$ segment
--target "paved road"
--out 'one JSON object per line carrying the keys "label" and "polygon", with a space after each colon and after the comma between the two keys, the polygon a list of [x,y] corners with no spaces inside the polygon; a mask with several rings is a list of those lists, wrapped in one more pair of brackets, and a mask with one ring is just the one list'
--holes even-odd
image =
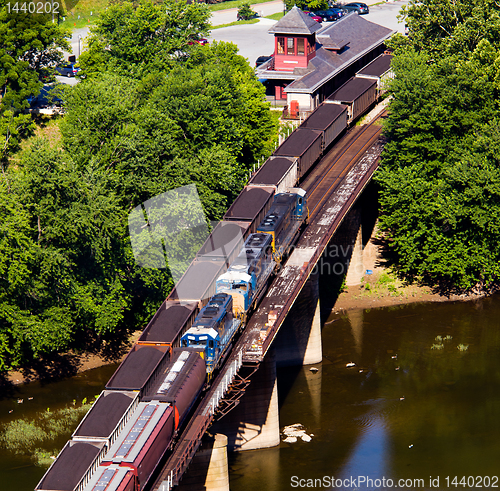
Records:
{"label": "paved road", "polygon": [[[259,56],[266,55],[270,55],[274,49],[274,36],[268,33],[269,28],[277,21],[261,18],[257,24],[241,25],[221,28],[213,30],[209,39],[210,40],[233,42],[238,46],[240,54],[246,58],[253,67],[255,61]],[[370,13],[363,16],[365,19],[391,29],[404,33],[404,27],[403,23],[398,23],[397,16],[402,6],[408,2],[408,0],[401,0],[394,2],[387,2],[382,4],[370,6]],[[270,7],[279,12],[281,8],[281,2],[269,2],[274,5]],[[258,6],[264,4],[258,4],[253,6],[255,11]],[[322,25],[327,25],[332,24],[327,22]],[[372,3],[376,0],[371,0]]]}
{"label": "paved road", "polygon": [[[251,8],[261,16],[259,17],[265,17],[279,12],[283,12],[285,6],[283,0],[273,0],[275,1],[257,4],[252,4]],[[215,11],[212,15],[212,25],[217,26],[217,25],[228,24],[237,21],[237,8]]]}

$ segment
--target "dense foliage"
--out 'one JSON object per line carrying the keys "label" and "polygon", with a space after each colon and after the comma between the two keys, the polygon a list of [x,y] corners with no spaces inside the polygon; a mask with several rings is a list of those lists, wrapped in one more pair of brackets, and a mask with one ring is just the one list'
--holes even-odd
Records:
{"label": "dense foliage", "polygon": [[304,11],[308,11],[323,10],[329,8],[329,4],[328,0],[284,0],[286,10],[288,11],[295,6],[299,8]]}
{"label": "dense foliage", "polygon": [[397,50],[393,65],[395,77],[389,88],[393,96],[385,132],[389,140],[383,156],[383,165],[376,178],[381,184],[381,227],[388,232],[390,243],[397,255],[397,264],[400,271],[410,278],[420,277],[428,283],[461,289],[493,286],[500,278],[500,167],[499,163],[500,95],[500,10],[494,2],[485,0],[475,3],[428,0],[415,2],[411,0],[405,13],[410,32],[409,38],[400,37],[392,41]]}
{"label": "dense foliage", "polygon": [[211,13],[206,5],[197,2],[187,3],[187,0],[156,2],[142,1],[138,5],[127,1],[112,5],[103,12],[91,29],[91,33],[86,42],[87,48],[80,57],[79,64],[88,77],[107,71],[129,76],[138,76],[148,73],[153,73],[173,67],[179,58],[184,58],[195,46],[195,40],[209,32],[209,21]]}
{"label": "dense foliage", "polygon": [[[172,40],[161,34],[156,49],[154,31],[150,31],[149,55],[140,55],[135,61],[122,59],[120,50],[109,50],[105,63],[96,62],[102,54],[92,50],[86,60],[90,76],[64,92],[66,113],[59,125],[62,137],[61,148],[36,139],[0,177],[0,371],[20,365],[32,359],[71,348],[84,349],[98,345],[105,339],[124,339],[127,332],[143,327],[173,286],[169,270],[141,268],[135,262],[127,226],[129,213],[143,202],[174,188],[195,184],[209,220],[218,220],[245,183],[251,166],[258,158],[270,152],[271,140],[276,130],[261,86],[245,59],[238,55],[235,45],[222,43],[205,46],[187,43],[185,55],[176,57],[154,57]],[[157,6],[145,2],[133,9],[128,3],[118,6],[131,17],[121,27],[130,26],[131,31],[121,33],[139,48],[143,40],[135,29],[141,17],[147,18]],[[178,16],[186,25],[198,22],[199,9],[186,6]],[[181,2],[165,0],[162,11],[177,9]],[[201,35],[205,28],[202,21],[191,35]],[[130,73],[124,74],[126,65],[131,67]]]}
{"label": "dense foliage", "polygon": [[48,66],[53,65],[62,60],[62,54],[59,48],[67,49],[69,45],[66,39],[70,34],[53,23],[48,15],[33,15],[28,12],[14,11],[15,2],[0,1],[0,137],[1,143],[0,158],[2,169],[9,155],[18,149],[22,138],[32,132],[34,128],[31,116],[22,112],[29,107],[28,98],[38,94],[43,85],[40,79],[43,70]]}

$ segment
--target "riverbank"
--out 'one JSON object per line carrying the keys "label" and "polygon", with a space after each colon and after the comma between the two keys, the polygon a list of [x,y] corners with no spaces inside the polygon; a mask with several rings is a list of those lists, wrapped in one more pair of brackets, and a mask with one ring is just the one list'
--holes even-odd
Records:
{"label": "riverbank", "polygon": [[33,366],[27,367],[21,370],[11,371],[3,377],[5,382],[15,385],[26,384],[38,380],[55,380],[73,376],[79,373],[113,363],[120,363],[128,353],[130,349],[140,336],[143,331],[136,331],[130,335],[127,342],[123,344],[118,352],[108,353],[105,346],[99,353],[78,353],[71,352],[58,355],[48,363],[34,363]]}
{"label": "riverbank", "polygon": [[483,298],[485,294],[441,294],[426,286],[420,286],[415,284],[407,285],[402,282],[387,264],[384,254],[385,245],[377,237],[376,229],[363,251],[363,275],[359,284],[346,286],[335,303],[332,313],[339,313],[352,310],[387,307],[420,302],[439,302],[468,301]]}
{"label": "riverbank", "polygon": [[[405,285],[387,265],[384,253],[384,243],[377,238],[377,228],[363,250],[363,270],[371,272],[362,276],[360,284],[346,286],[333,306],[332,314],[341,314],[348,311],[370,309],[403,305],[411,303],[436,302],[469,301],[483,298],[483,294],[458,295],[454,294],[445,295],[434,292],[430,287],[414,285]],[[41,364],[18,371],[10,371],[6,377],[6,381],[16,385],[31,382],[35,380],[64,378],[85,371],[113,363],[121,362],[143,331],[135,331],[119,352],[109,355],[104,348],[101,353],[94,354],[90,353],[82,354],[69,353],[58,356],[53,362],[45,366]]]}

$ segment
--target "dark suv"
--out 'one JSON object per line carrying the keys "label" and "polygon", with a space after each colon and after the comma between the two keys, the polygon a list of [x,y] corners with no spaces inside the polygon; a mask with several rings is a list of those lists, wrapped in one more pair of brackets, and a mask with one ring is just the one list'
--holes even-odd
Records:
{"label": "dark suv", "polygon": [[324,22],[335,21],[341,18],[344,14],[344,13],[341,9],[335,8],[328,8],[330,9],[315,11],[314,13],[322,18]]}
{"label": "dark suv", "polygon": [[73,64],[71,63],[66,63],[64,64],[56,67],[56,72],[61,75],[64,76],[71,77],[76,76],[76,74],[81,70]]}
{"label": "dark suv", "polygon": [[368,14],[369,10],[368,6],[364,3],[356,2],[352,2],[354,3],[349,3],[341,6],[341,8],[348,12],[354,11],[361,15],[364,14]]}
{"label": "dark suv", "polygon": [[263,64],[272,59],[272,56],[261,56],[257,58],[255,66],[258,67]]}

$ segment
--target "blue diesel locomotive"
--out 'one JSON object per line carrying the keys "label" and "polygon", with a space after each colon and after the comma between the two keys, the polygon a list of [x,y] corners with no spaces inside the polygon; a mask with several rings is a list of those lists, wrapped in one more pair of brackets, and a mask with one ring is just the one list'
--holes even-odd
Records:
{"label": "blue diesel locomotive", "polygon": [[181,346],[186,347],[204,348],[208,375],[210,379],[214,370],[219,366],[239,327],[245,323],[247,315],[259,301],[267,281],[293,241],[300,227],[307,217],[307,209],[306,192],[299,188],[292,188],[288,192],[277,194],[269,211],[257,228],[257,232],[249,236],[237,257],[226,272],[219,276],[216,281],[216,293],[199,313],[192,326],[181,338]]}
{"label": "blue diesel locomotive", "polygon": [[268,234],[272,237],[272,247],[274,260],[278,263],[280,263],[288,248],[294,241],[295,236],[303,222],[307,219],[308,214],[307,209],[306,192],[299,188],[293,188],[289,192],[277,194],[269,211],[257,228],[257,232]]}
{"label": "blue diesel locomotive", "polygon": [[272,239],[268,234],[256,233],[250,235],[236,259],[229,268],[227,272],[218,277],[216,281],[216,289],[217,293],[226,293],[232,296],[233,300],[233,311],[235,315],[245,320],[246,314],[258,300],[263,291],[263,289],[275,267],[275,262],[273,261],[271,245]]}
{"label": "blue diesel locomotive", "polygon": [[196,318],[191,328],[187,330],[181,338],[181,346],[185,347],[202,348],[205,352],[205,361],[209,378],[224,357],[235,333],[240,325],[241,320],[233,315],[233,298],[229,295],[225,293],[217,293],[200,312]]}

